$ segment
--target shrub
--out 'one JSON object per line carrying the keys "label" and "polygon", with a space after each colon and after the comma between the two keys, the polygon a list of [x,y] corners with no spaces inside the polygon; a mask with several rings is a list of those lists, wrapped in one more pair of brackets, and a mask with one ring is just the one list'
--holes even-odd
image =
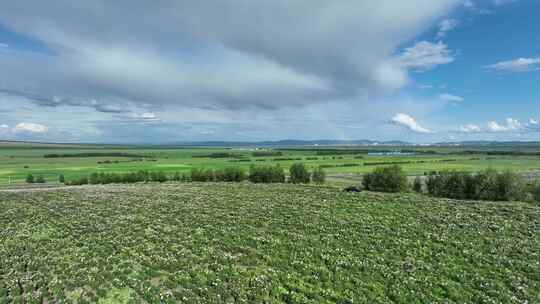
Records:
{"label": "shrub", "polygon": [[60,174],[58,178],[58,182],[61,183],[65,183],[65,178],[63,174]]}
{"label": "shrub", "polygon": [[[152,181],[163,182],[169,180],[165,173],[161,172],[155,172],[149,173],[146,171],[137,171],[139,172],[123,173],[93,173],[86,177],[87,183],[94,185],[99,184],[124,183],[130,183],[145,182]],[[74,184],[82,184],[78,181],[74,181],[69,183],[70,185]]]}
{"label": "shrub", "polygon": [[191,182],[192,180],[191,181],[191,176],[188,174],[184,174],[186,173],[182,174],[181,179],[182,182]]}
{"label": "shrub", "polygon": [[252,154],[253,157],[276,157],[283,156],[283,152],[279,151],[256,151],[252,152]]}
{"label": "shrub", "polygon": [[214,181],[214,171],[212,170],[207,170],[195,168],[191,170],[191,180],[195,182],[209,182]]}
{"label": "shrub", "polygon": [[88,183],[92,185],[94,185],[104,183],[103,176],[99,176],[101,175],[97,173],[92,173],[88,178]]}
{"label": "shrub", "polygon": [[518,174],[510,170],[506,170],[497,176],[497,200],[508,201],[514,201],[523,200],[525,197],[525,184],[522,177]]}
{"label": "shrub", "polygon": [[216,181],[227,182],[241,182],[245,180],[246,180],[246,175],[245,171],[241,168],[235,167],[229,167],[222,170],[217,171],[214,173],[215,179]]}
{"label": "shrub", "polygon": [[291,166],[289,170],[290,174],[290,182],[293,183],[297,184],[302,183],[309,183],[311,178],[311,176],[309,172],[306,168],[304,164],[300,163],[296,163]]}
{"label": "shrub", "polygon": [[25,180],[27,184],[28,183],[34,183],[35,181],[34,176],[32,174],[28,174]]}
{"label": "shrub", "polygon": [[73,180],[67,182],[66,185],[74,186],[79,185],[84,185],[88,184],[88,177],[81,177],[81,178]]}
{"label": "shrub", "polygon": [[469,173],[453,172],[445,171],[447,172],[433,173],[428,177],[427,186],[429,194],[437,197],[441,197],[457,199],[471,199],[480,200],[503,201],[521,200],[525,198],[525,191],[523,180],[519,175],[511,171],[507,171],[500,173],[493,169],[487,169],[475,175]]}
{"label": "shrub", "polygon": [[535,201],[540,202],[540,182],[536,181],[531,187],[530,192]]}
{"label": "shrub", "polygon": [[363,185],[366,190],[371,191],[389,192],[394,193],[407,191],[408,185],[407,177],[401,167],[396,165],[389,167],[379,167],[375,169],[372,173],[365,174],[363,177]]}
{"label": "shrub", "polygon": [[46,183],[46,181],[43,176],[42,177],[41,175],[37,177],[35,181],[36,183],[40,183],[41,184]]}
{"label": "shrub", "polygon": [[157,182],[162,183],[168,181],[168,177],[167,176],[164,172],[160,171],[156,171],[158,172],[151,172],[150,175],[150,180],[154,182]]}
{"label": "shrub", "polygon": [[324,170],[319,166],[313,170],[312,177],[313,182],[318,184],[322,184],[324,183],[326,178],[326,174]]}
{"label": "shrub", "polygon": [[412,187],[414,191],[418,193],[422,193],[423,191],[423,182],[421,178],[422,177],[417,176],[414,181],[413,183],[413,187]]}
{"label": "shrub", "polygon": [[254,183],[285,183],[285,174],[283,168],[278,164],[274,166],[257,166],[253,165],[250,167],[248,180]]}

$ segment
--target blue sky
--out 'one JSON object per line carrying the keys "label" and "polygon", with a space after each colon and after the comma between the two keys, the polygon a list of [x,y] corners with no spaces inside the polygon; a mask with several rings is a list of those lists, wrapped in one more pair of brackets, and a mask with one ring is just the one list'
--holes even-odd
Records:
{"label": "blue sky", "polygon": [[140,1],[97,1],[75,3],[59,0],[43,2],[22,0],[0,3],[0,139],[84,142],[160,143],[182,141],[226,140],[245,141],[291,139],[350,139],[403,140],[423,143],[460,140],[540,140],[540,39],[539,2],[532,0],[411,0],[400,3],[393,0],[369,1],[280,0],[162,1],[158,5]]}

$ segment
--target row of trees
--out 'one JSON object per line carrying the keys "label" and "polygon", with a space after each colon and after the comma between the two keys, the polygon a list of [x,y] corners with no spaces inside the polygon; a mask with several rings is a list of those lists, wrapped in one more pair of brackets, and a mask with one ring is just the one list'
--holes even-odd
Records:
{"label": "row of trees", "polygon": [[[426,181],[427,192],[432,196],[459,199],[485,200],[496,201],[508,201],[525,200],[527,197],[526,184],[523,178],[518,174],[509,170],[501,172],[491,169],[487,169],[476,174],[447,171],[429,175]],[[420,183],[415,180],[415,184]],[[418,190],[418,185],[414,188]]]}
{"label": "row of trees", "polygon": [[[274,166],[260,166],[252,165],[247,175],[242,168],[231,167],[220,170],[202,169],[193,169],[191,172],[191,181],[206,182],[240,182],[246,180],[255,183],[286,183],[286,177],[285,170],[278,164]],[[302,183],[308,183],[313,182],[321,184],[325,182],[326,175],[323,169],[319,167],[310,172],[304,164],[300,163],[296,163],[291,166],[289,170],[289,182],[297,184]]]}
{"label": "row of trees", "polygon": [[46,183],[46,182],[45,178],[41,175],[40,175],[36,177],[35,178],[32,174],[28,174],[25,180],[26,182],[30,184],[37,183],[41,184]]}
{"label": "row of trees", "polygon": [[410,186],[406,175],[402,168],[396,165],[394,166],[376,168],[372,173],[364,174],[362,183],[365,190],[372,191],[397,193],[400,192],[407,192],[412,188],[415,192],[422,193],[426,192],[435,197],[441,197],[455,199],[502,201],[535,200],[540,202],[540,182],[527,184],[522,177],[518,174],[509,170],[501,172],[491,169],[487,169],[474,174],[454,171],[432,172],[425,180],[418,176]]}
{"label": "row of trees", "polygon": [[[240,182],[248,180],[254,183],[286,183],[286,175],[284,170],[280,165],[270,166],[256,166],[254,165],[250,167],[248,174],[243,168],[235,167],[230,167],[216,170],[210,169],[199,169],[195,168],[188,174],[182,174],[178,172],[171,176],[161,171],[147,172],[149,171],[142,171],[126,173],[92,173],[91,175],[67,182],[68,185],[101,184],[124,183],[177,181],[186,182]],[[304,164],[298,163],[292,165],[289,171],[289,182],[294,183],[308,183],[312,182],[320,184],[325,183],[326,174],[322,168],[316,168],[311,172],[306,168]]]}

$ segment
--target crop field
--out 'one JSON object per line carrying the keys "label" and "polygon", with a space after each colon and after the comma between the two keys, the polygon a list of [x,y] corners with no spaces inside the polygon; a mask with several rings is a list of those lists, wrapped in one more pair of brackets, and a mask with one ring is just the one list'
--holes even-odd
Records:
{"label": "crop field", "polygon": [[259,185],[247,183],[166,183],[75,187],[50,191],[30,191],[0,192],[0,303],[392,303],[540,303],[540,206],[523,203],[461,202],[407,194],[396,195],[371,193],[348,194],[332,187],[281,185]]}
{"label": "crop field", "polygon": [[[169,148],[141,147],[81,146],[45,146],[7,145],[0,145],[0,186],[5,186],[10,183],[23,183],[27,174],[41,175],[50,183],[56,182],[60,174],[65,175],[67,181],[98,172],[122,173],[142,170],[161,171],[171,174],[176,172],[187,173],[193,168],[220,169],[227,167],[241,167],[246,169],[253,165],[268,165],[279,164],[286,169],[295,162],[301,162],[312,168],[321,166],[335,181],[344,176],[354,176],[372,171],[374,167],[398,163],[410,175],[422,175],[429,171],[453,170],[473,172],[490,167],[500,170],[507,169],[531,172],[540,171],[540,147],[530,148],[522,154],[509,155],[503,154],[489,154],[490,151],[474,147],[466,147],[461,149],[474,149],[478,153],[467,153],[454,148],[429,148],[432,153],[421,153],[381,155],[368,152],[375,149],[400,150],[395,147],[379,148],[375,147],[356,149],[330,149],[324,153],[316,148],[290,149],[270,149],[258,150],[247,148],[201,148],[173,147]],[[498,147],[501,152],[521,150],[511,150],[507,147]]]}

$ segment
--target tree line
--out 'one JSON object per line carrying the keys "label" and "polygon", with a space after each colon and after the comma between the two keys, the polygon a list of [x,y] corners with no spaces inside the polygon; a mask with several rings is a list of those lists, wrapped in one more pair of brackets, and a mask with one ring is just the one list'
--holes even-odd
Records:
{"label": "tree line", "polygon": [[437,197],[464,200],[514,201],[528,201],[535,200],[540,202],[540,181],[536,181],[528,184],[521,175],[510,170],[506,170],[501,172],[491,168],[475,173],[471,173],[452,171],[432,172],[424,179],[418,176],[412,183],[409,183],[407,176],[400,166],[395,165],[387,167],[378,167],[371,172],[363,176],[362,184],[365,190],[372,191],[396,193],[403,192],[407,192],[412,190],[418,193],[426,193],[432,196]]}
{"label": "tree line", "polygon": [[[278,164],[274,166],[262,166],[252,165],[247,173],[243,168],[237,167],[229,167],[222,169],[210,169],[194,168],[188,173],[183,173],[177,172],[172,175],[169,175],[162,171],[143,171],[120,173],[95,173],[68,181],[66,181],[63,175],[60,175],[59,182],[69,185],[126,184],[144,182],[159,182],[161,183],[169,181],[188,182],[242,182],[247,180],[253,183],[283,183],[288,182],[297,184],[310,182],[321,184],[325,182],[326,178],[326,173],[320,166],[310,171],[303,163],[297,163],[290,166],[288,180],[284,169]],[[30,173],[25,180],[29,183],[38,182]],[[44,179],[40,176],[39,181],[45,183]]]}

